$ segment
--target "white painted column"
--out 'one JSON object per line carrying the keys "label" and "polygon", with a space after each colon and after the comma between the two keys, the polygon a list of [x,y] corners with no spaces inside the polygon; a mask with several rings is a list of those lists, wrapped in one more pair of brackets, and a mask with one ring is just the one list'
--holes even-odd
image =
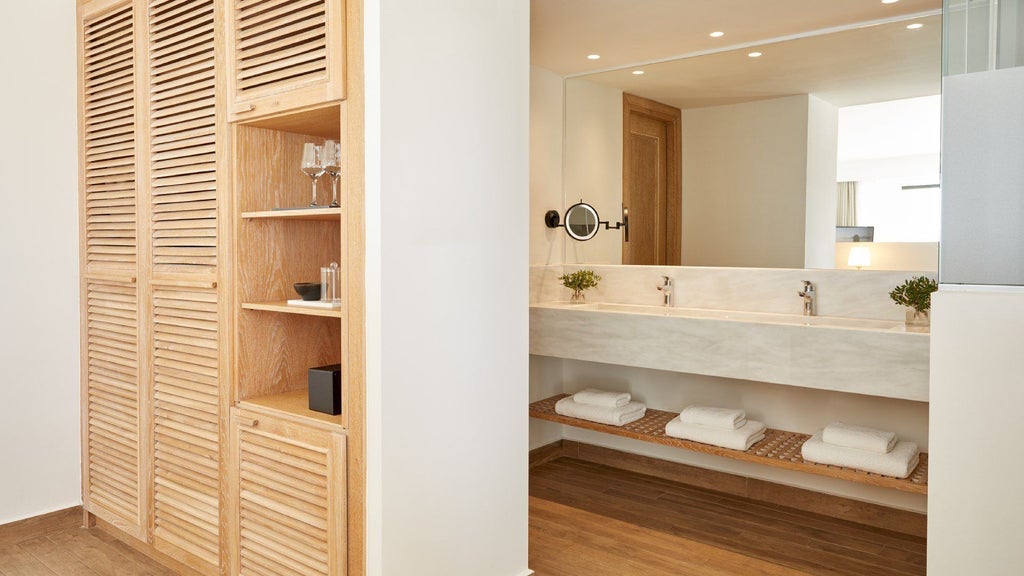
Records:
{"label": "white painted column", "polygon": [[527,572],[527,476],[529,185],[529,3],[493,0],[384,0],[367,2],[367,203],[368,573],[377,576],[517,576]]}

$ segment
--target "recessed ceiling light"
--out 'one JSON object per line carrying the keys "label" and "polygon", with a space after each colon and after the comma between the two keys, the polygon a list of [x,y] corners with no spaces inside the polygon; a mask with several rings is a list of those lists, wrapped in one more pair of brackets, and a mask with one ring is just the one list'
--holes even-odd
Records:
{"label": "recessed ceiling light", "polygon": [[755,51],[748,54],[749,57],[753,58],[757,58],[762,56],[762,53],[760,52]]}
{"label": "recessed ceiling light", "polygon": [[587,57],[587,59],[592,60],[597,60],[601,58],[601,56],[597,54],[589,54]]}
{"label": "recessed ceiling light", "polygon": [[897,2],[900,0],[882,0],[882,3],[885,4],[892,4]]}
{"label": "recessed ceiling light", "polygon": [[636,76],[643,75],[645,72],[642,70],[635,70],[631,72],[634,75],[638,75]]}
{"label": "recessed ceiling light", "polygon": [[915,30],[919,29],[923,27],[923,23],[914,23],[907,25],[907,29],[911,30]]}
{"label": "recessed ceiling light", "polygon": [[724,32],[720,31],[714,31],[709,34],[710,37],[717,38],[724,36]]}

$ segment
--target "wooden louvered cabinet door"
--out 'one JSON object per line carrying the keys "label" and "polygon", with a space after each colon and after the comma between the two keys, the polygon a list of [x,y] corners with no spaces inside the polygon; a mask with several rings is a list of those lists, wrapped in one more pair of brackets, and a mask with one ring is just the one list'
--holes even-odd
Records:
{"label": "wooden louvered cabinet door", "polygon": [[151,372],[148,380],[152,396],[152,544],[159,550],[206,574],[218,574],[220,562],[220,429],[222,400],[220,355],[226,330],[222,328],[218,288],[218,212],[227,186],[218,186],[219,120],[217,110],[218,81],[216,0],[146,0],[148,40],[146,54],[148,70],[146,134],[147,198],[150,234],[148,250],[149,279]]}
{"label": "wooden louvered cabinet door", "polygon": [[140,539],[144,539],[147,516],[143,439],[139,429],[145,413],[144,391],[140,388],[138,266],[135,59],[135,12],[131,2],[99,2],[81,6],[78,14],[79,54],[79,97],[82,306],[82,386],[83,502],[87,511]]}
{"label": "wooden louvered cabinet door", "polygon": [[218,343],[220,332],[218,321],[216,290],[163,286],[154,281],[153,306],[153,330],[154,522],[153,539],[156,547],[195,568],[215,573],[219,562],[219,424]]}
{"label": "wooden louvered cabinet door", "polygon": [[229,95],[231,99],[231,120],[259,117],[340,100],[345,98],[345,0],[223,0],[227,7],[229,86]]}
{"label": "wooden louvered cabinet door", "polygon": [[346,554],[346,456],[344,435],[241,409],[234,409],[231,421],[231,462],[228,481],[231,487],[231,532],[229,542],[232,576],[342,576],[347,573]]}

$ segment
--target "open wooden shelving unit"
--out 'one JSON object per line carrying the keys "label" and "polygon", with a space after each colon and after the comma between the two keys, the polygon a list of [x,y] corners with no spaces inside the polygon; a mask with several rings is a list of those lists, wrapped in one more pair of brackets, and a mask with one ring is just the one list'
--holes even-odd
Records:
{"label": "open wooden shelving unit", "polygon": [[665,434],[665,426],[679,413],[656,410],[648,408],[644,417],[638,421],[618,427],[560,415],[555,412],[555,403],[569,395],[563,394],[531,403],[529,409],[529,417],[599,432],[742,461],[766,465],[865,484],[920,494],[927,494],[928,455],[921,452],[919,465],[908,478],[902,479],[841,467],[820,464],[804,461],[800,454],[801,447],[810,435],[773,429],[766,430],[766,437],[746,451],[734,450],[706,444],[674,438]]}
{"label": "open wooden shelving unit", "polygon": [[[264,411],[278,410],[285,416],[298,416],[335,425],[340,432],[349,428],[344,415],[323,419],[305,406],[307,368],[341,363],[345,348],[344,327],[346,320],[344,307],[335,309],[293,306],[285,301],[299,296],[293,291],[293,283],[319,281],[320,267],[339,262],[340,294],[347,295],[346,228],[342,225],[349,199],[344,175],[338,189],[342,208],[304,208],[310,202],[311,182],[298,168],[304,142],[322,143],[329,138],[344,143],[342,121],[345,102],[336,102],[266,120],[244,121],[234,125],[235,173],[235,197],[239,215],[236,224],[236,291],[238,306],[238,355],[236,401],[247,402]],[[330,202],[331,186],[329,178],[321,178],[318,201]]]}

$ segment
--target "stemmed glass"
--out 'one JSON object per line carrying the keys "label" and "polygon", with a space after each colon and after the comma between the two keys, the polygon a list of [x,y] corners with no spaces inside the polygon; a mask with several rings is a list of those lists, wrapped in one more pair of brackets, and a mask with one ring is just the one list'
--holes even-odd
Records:
{"label": "stemmed glass", "polygon": [[329,207],[339,207],[338,196],[338,187],[341,171],[340,165],[341,157],[341,149],[338,142],[331,140],[327,140],[323,147],[323,162],[326,173],[332,178],[332,200]]}
{"label": "stemmed glass", "polygon": [[312,201],[309,207],[318,207],[317,198],[317,186],[318,180],[325,172],[323,161],[323,152],[322,147],[312,143],[304,143],[301,167],[302,172],[309,176],[312,182]]}

